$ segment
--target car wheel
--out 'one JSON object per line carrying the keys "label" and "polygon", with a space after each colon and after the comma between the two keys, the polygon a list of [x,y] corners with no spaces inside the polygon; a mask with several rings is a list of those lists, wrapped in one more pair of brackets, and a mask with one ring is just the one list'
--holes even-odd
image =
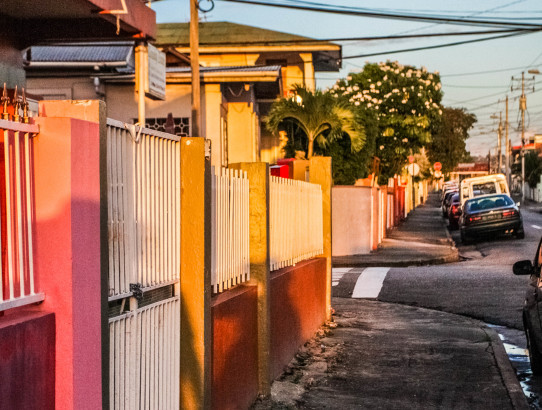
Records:
{"label": "car wheel", "polygon": [[536,347],[536,345],[532,337],[531,331],[529,326],[525,326],[525,331],[527,342],[527,347],[529,352],[529,356],[531,364],[531,369],[534,376],[542,375],[542,356]]}

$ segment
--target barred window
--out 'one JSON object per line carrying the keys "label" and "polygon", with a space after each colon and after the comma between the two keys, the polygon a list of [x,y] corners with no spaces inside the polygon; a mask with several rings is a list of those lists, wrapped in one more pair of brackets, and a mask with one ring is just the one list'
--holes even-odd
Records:
{"label": "barred window", "polygon": [[[181,137],[188,137],[190,134],[189,121],[189,117],[170,117],[168,122],[168,118],[165,117],[161,118],[146,118],[145,127],[154,130],[164,132],[168,132]],[[139,120],[134,118],[133,121],[135,123]],[[170,131],[173,127],[173,132]],[[166,124],[168,125],[166,128]]]}

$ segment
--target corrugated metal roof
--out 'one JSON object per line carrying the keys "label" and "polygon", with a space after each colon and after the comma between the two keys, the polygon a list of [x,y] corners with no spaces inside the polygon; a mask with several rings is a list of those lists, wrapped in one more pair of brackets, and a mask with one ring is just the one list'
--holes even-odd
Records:
{"label": "corrugated metal roof", "polygon": [[[282,45],[285,43],[298,41],[313,40],[313,45],[317,44],[321,44],[331,45],[331,43],[297,35],[228,22],[207,22],[199,24],[199,38],[200,46],[228,45],[229,46],[246,46],[249,39],[250,45],[254,46],[259,44],[264,45],[271,45],[275,44]],[[189,23],[167,23],[157,25],[157,33],[156,44],[161,46],[166,45],[185,46],[189,46]],[[309,43],[303,43],[298,46],[301,48]]]}
{"label": "corrugated metal roof", "polygon": [[96,63],[128,61],[132,54],[133,44],[123,44],[119,45],[105,44],[67,44],[63,45],[43,45],[30,47],[24,57],[30,62],[64,62],[68,63],[79,62],[96,62]]}

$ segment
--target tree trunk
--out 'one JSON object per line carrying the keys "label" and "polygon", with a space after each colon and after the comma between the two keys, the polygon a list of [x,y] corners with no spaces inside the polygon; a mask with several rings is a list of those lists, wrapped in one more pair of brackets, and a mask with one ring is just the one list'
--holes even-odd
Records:
{"label": "tree trunk", "polygon": [[314,138],[311,138],[310,134],[308,137],[308,148],[307,159],[309,159],[312,157],[313,153]]}

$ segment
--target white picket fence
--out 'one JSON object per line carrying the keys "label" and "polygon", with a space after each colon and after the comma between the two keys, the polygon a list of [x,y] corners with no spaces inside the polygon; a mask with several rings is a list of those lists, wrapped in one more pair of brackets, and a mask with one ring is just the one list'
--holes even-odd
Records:
{"label": "white picket fence", "polygon": [[120,309],[109,319],[110,339],[110,409],[179,409],[180,307],[179,284],[180,266],[180,137],[147,129],[131,128],[120,122],[108,119],[106,144],[107,160],[106,176],[108,201],[109,303],[120,305]]}
{"label": "white picket fence", "polygon": [[138,409],[162,409],[166,410],[179,408],[179,353],[180,300],[178,295],[177,297],[156,303],[114,318],[110,322],[110,338],[111,342],[110,357],[110,408],[127,410]]}
{"label": "white picket fence", "polygon": [[250,280],[249,231],[249,184],[246,171],[240,171],[223,168],[215,169],[213,166],[212,177],[212,246],[211,271],[213,292],[218,293],[244,282]]}
{"label": "white picket fence", "polygon": [[33,224],[34,199],[32,185],[32,154],[33,138],[39,131],[38,126],[33,124],[25,124],[14,121],[0,120],[0,131],[3,135],[3,179],[0,184],[4,200],[0,205],[4,211],[1,226],[1,240],[6,242],[0,244],[3,251],[2,259],[0,263],[0,311],[37,302],[44,300],[44,294],[37,290],[34,275],[34,257],[32,232]]}
{"label": "white picket fence", "polygon": [[179,282],[180,250],[180,138],[174,135],[146,129],[141,132],[130,133],[121,122],[108,119],[107,136],[107,176],[108,198],[109,258],[109,296],[110,300],[131,296],[130,284],[140,284],[142,289],[162,286]]}
{"label": "white picket fence", "polygon": [[317,184],[271,176],[270,181],[270,255],[272,271],[294,265],[298,262],[323,254],[323,215],[321,186]]}

